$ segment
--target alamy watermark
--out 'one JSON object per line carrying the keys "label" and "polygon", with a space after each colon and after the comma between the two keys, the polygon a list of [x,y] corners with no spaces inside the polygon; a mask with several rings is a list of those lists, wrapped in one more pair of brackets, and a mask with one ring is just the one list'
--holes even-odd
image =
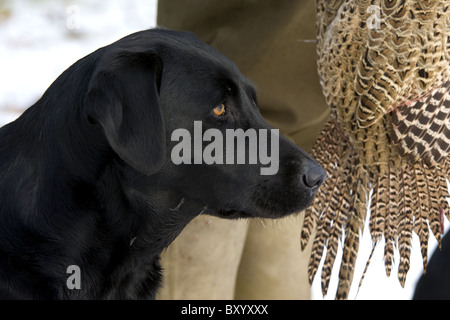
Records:
{"label": "alamy watermark", "polygon": [[66,9],[67,18],[66,21],[66,25],[67,29],[72,30],[77,30],[81,29],[81,10],[80,6],[76,5],[69,5]]}
{"label": "alamy watermark", "polygon": [[372,30],[374,29],[379,30],[381,26],[381,9],[379,5],[371,5],[367,8],[366,13],[370,14],[370,16],[367,21],[367,25],[368,29]]}
{"label": "alamy watermark", "polygon": [[67,288],[71,290],[76,289],[81,289],[81,271],[79,266],[75,265],[69,265],[65,273],[72,274],[67,278],[66,283]]}
{"label": "alamy watermark", "polygon": [[[184,164],[205,164],[209,165],[216,164],[244,164],[261,165],[260,172],[261,175],[274,175],[278,172],[279,166],[279,129],[255,129],[251,128],[244,131],[243,129],[225,129],[225,135],[218,129],[214,128],[208,129],[203,132],[201,121],[194,121],[194,127],[193,138],[187,129],[181,128],[172,131],[171,140],[180,142],[174,146],[171,152],[171,159],[173,163],[177,165]],[[207,145],[203,149],[204,141]]]}

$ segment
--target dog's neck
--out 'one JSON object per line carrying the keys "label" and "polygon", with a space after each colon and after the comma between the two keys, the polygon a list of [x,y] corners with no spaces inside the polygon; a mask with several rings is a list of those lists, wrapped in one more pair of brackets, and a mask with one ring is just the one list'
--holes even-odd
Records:
{"label": "dog's neck", "polygon": [[[203,208],[195,203],[180,196],[176,197],[171,191],[164,191],[159,188],[155,177],[147,177],[133,173],[132,179],[122,172],[120,176],[120,185],[123,189],[124,198],[123,205],[129,207],[122,213],[121,222],[114,217],[116,213],[109,211],[107,203],[105,213],[113,215],[104,220],[111,222],[116,220],[116,224],[121,226],[117,228],[112,228],[117,234],[115,239],[122,239],[122,244],[113,252],[121,262],[115,264],[116,268],[111,274],[110,282],[126,274],[135,281],[136,286],[150,281],[154,284],[155,292],[162,278],[160,273],[154,271],[160,269],[159,262],[160,254],[179,234],[188,223],[197,215],[203,213]],[[107,298],[117,298],[117,291],[106,294]],[[179,199],[171,204],[167,199]],[[106,195],[105,200],[112,199]],[[119,170],[116,166],[113,170]],[[114,204],[111,208],[117,207]],[[153,273],[148,272],[153,269]]]}
{"label": "dog's neck", "polygon": [[119,174],[121,180],[119,184],[123,187],[123,191],[131,210],[138,218],[142,222],[138,229],[138,234],[141,234],[142,240],[138,235],[134,243],[155,248],[160,252],[166,248],[178,235],[187,224],[197,215],[204,213],[205,207],[186,198],[181,194],[177,194],[175,190],[166,189],[159,184],[159,178],[158,174],[150,177],[137,173],[132,169],[128,168],[128,172]]}
{"label": "dog's neck", "polygon": [[[27,123],[19,121],[4,130],[4,138],[8,138],[8,130],[22,131],[25,144],[35,140],[32,145],[19,145],[10,147],[11,164],[11,172],[20,172],[14,179],[20,180],[23,190],[33,190],[32,194],[23,192],[16,204],[13,224],[27,223],[27,234],[15,234],[14,229],[0,226],[0,231],[11,252],[3,251],[7,255],[13,253],[31,257],[40,263],[44,278],[65,279],[67,266],[76,265],[80,267],[83,293],[76,290],[68,290],[64,281],[58,288],[59,292],[49,292],[47,298],[76,298],[78,293],[82,297],[103,298],[138,298],[139,294],[129,296],[130,291],[123,290],[117,293],[117,283],[123,281],[128,285],[154,282],[149,298],[154,296],[161,278],[159,271],[159,256],[184,228],[186,224],[203,210],[203,206],[194,203],[170,191],[159,188],[157,175],[148,177],[123,164],[101,139],[91,139],[93,135],[102,134],[97,128],[88,133],[91,127],[66,128],[70,133],[63,136],[71,141],[58,140],[58,130],[64,130],[64,121],[49,127],[54,128],[52,132],[27,132]],[[21,171],[16,169],[33,153],[39,153],[43,162]],[[36,238],[36,246],[40,246],[40,241],[52,242],[53,251],[40,251],[21,242]],[[24,291],[30,289],[30,298],[37,298],[32,295],[33,283],[45,280],[28,278],[23,280]],[[44,180],[36,181],[41,165],[46,162],[48,170]],[[9,269],[21,269],[21,259],[9,258]],[[48,120],[43,118],[27,117],[37,122]],[[48,203],[44,212],[38,204]],[[70,230],[76,230],[77,239],[72,236]],[[72,146],[69,154],[64,145]],[[45,128],[35,124],[33,128]],[[34,224],[39,225],[39,229],[34,229]],[[92,141],[96,141],[98,145],[92,145]],[[58,219],[62,214],[66,218]],[[18,197],[19,193],[10,196]]]}

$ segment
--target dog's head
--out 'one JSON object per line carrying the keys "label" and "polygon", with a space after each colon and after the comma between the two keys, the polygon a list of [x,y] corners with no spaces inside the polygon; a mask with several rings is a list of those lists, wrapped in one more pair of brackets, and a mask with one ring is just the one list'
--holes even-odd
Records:
{"label": "dog's head", "polygon": [[276,218],[300,211],[307,207],[326,176],[325,171],[307,154],[268,125],[262,117],[258,109],[255,90],[251,83],[242,75],[234,64],[215,49],[205,44],[189,33],[160,30],[149,30],[131,35],[108,47],[102,48],[85,99],[86,119],[94,125],[100,125],[108,143],[117,156],[129,167],[147,177],[154,177],[159,190],[170,190],[181,198],[189,199],[206,208],[205,212],[222,217],[232,218],[247,217],[267,217]]}

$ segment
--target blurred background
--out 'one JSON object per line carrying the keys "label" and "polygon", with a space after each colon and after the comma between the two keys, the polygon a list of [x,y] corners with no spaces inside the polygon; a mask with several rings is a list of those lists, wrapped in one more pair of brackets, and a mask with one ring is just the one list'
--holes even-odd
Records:
{"label": "blurred background", "polygon": [[[130,33],[156,26],[157,0],[113,0],[103,1],[81,0],[0,0],[0,126],[12,121],[36,101],[56,78],[73,63],[98,48],[113,42]],[[411,299],[417,279],[423,271],[418,239],[414,234],[413,243],[414,248],[411,258],[411,266],[404,289],[398,282],[395,266],[390,278],[385,276],[382,245],[376,250],[361,289],[358,292],[358,281],[365,267],[364,263],[357,263],[354,285],[350,294],[350,299]],[[359,258],[367,258],[371,250],[371,243],[367,231],[360,247]],[[338,270],[335,270],[330,285],[329,294],[325,299],[333,299],[337,283]],[[316,279],[312,288],[312,299],[323,299],[320,290],[320,279]],[[434,238],[430,238],[429,256],[437,245]],[[446,220],[446,231],[449,224]]]}
{"label": "blurred background", "polygon": [[113,42],[130,33],[156,26],[156,16],[157,0],[113,0],[103,1],[81,0],[0,0],[0,126],[13,120],[26,108],[33,104],[43,93],[48,86],[66,69],[76,61],[98,48]]}

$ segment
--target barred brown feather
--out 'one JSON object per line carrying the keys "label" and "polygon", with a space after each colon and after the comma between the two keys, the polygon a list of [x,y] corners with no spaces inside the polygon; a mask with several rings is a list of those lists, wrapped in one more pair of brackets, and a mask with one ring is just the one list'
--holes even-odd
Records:
{"label": "barred brown feather", "polygon": [[[331,110],[330,117],[313,149],[313,155],[328,171],[328,178],[319,190],[311,208],[306,211],[301,243],[304,249],[313,231],[313,225],[317,226],[309,268],[309,280],[313,280],[322,257],[326,253],[321,277],[323,294],[327,292],[333,265],[336,259],[338,242],[343,241],[343,252],[336,299],[348,298],[359,244],[359,233],[363,231],[369,195],[372,190],[370,208],[369,229],[374,248],[384,237],[386,274],[390,275],[395,250],[400,252],[398,276],[400,283],[404,285],[410,265],[412,231],[419,236],[424,269],[427,263],[427,249],[430,232],[440,241],[443,215],[449,216],[447,179],[450,168],[450,0],[332,0],[317,0],[317,51],[319,76],[324,95]],[[367,270],[371,254],[362,278]]]}
{"label": "barred brown feather", "polygon": [[410,267],[411,241],[412,237],[413,215],[413,211],[415,207],[413,204],[415,197],[415,190],[413,190],[412,176],[405,171],[401,171],[399,178],[401,182],[400,190],[402,199],[399,205],[398,230],[398,245],[400,257],[400,261],[398,271],[398,278],[403,288],[405,284],[406,277]]}

